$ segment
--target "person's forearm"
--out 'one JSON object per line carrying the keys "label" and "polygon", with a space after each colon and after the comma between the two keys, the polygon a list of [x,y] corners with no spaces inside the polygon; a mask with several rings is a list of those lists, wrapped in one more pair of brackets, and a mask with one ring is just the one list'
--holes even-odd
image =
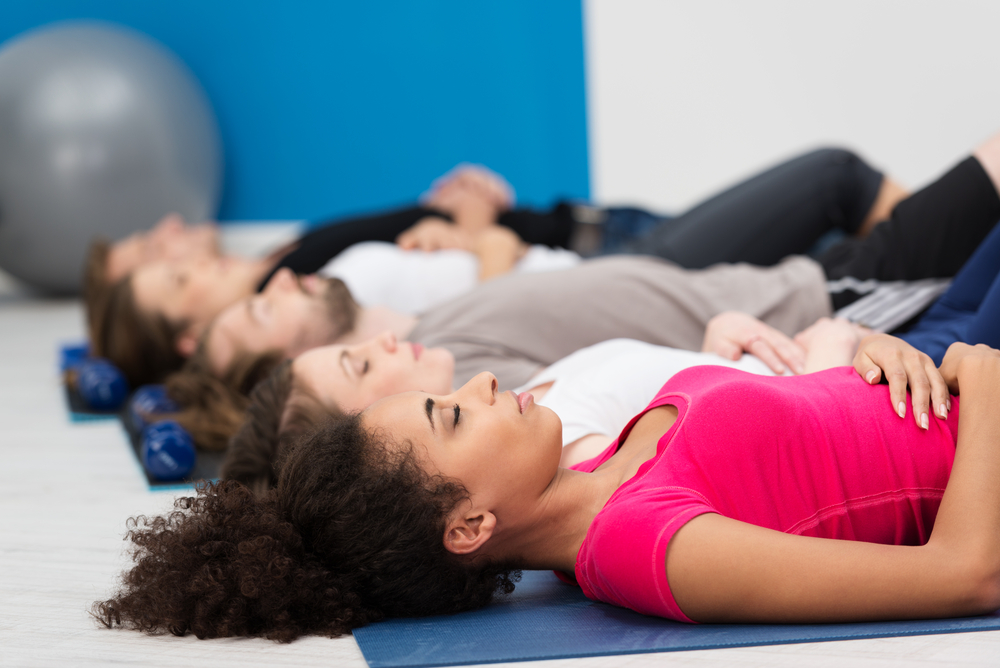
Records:
{"label": "person's forearm", "polygon": [[937,544],[949,547],[957,546],[962,555],[968,558],[993,561],[1000,570],[1000,410],[1000,358],[973,358],[961,361],[958,374],[961,399],[957,448],[953,467],[928,545]]}
{"label": "person's forearm", "polygon": [[850,365],[857,351],[857,337],[848,337],[837,335],[824,339],[819,339],[812,342],[807,350],[804,373],[811,373],[837,367]]}
{"label": "person's forearm", "polygon": [[474,242],[472,249],[479,261],[479,280],[483,282],[510,272],[526,251],[526,245],[509,229],[501,227],[494,227],[479,233]]}

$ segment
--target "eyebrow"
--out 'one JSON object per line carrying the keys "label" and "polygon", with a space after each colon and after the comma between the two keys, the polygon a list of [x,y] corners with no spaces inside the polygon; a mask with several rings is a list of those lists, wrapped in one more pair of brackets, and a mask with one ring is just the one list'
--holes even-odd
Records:
{"label": "eyebrow", "polygon": [[435,402],[432,398],[428,398],[425,403],[425,409],[432,431],[436,431],[433,416],[433,411],[435,406]]}

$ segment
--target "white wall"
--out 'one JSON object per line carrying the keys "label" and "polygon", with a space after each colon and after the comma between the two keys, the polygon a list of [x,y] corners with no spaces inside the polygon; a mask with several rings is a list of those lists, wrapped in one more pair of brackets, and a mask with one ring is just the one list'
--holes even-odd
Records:
{"label": "white wall", "polygon": [[630,202],[677,212],[718,188],[782,158],[811,147],[834,144],[851,147],[909,187],[920,187],[1000,127],[1000,1],[805,0],[585,0],[592,193],[594,200],[606,203]]}

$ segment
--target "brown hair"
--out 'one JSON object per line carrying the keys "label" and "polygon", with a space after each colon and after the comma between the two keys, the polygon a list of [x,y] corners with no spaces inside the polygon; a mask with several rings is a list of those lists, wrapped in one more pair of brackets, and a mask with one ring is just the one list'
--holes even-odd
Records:
{"label": "brown hair", "polygon": [[302,436],[313,432],[326,421],[343,417],[343,413],[333,412],[322,404],[309,390],[300,384],[296,384],[291,361],[285,361],[253,389],[245,411],[243,424],[230,441],[221,472],[221,478],[241,481],[260,495],[277,483],[276,463]]}
{"label": "brown hair", "polygon": [[237,481],[204,484],[196,497],[177,499],[174,512],[159,517],[130,519],[126,536],[133,544],[134,566],[122,576],[120,589],[109,599],[94,603],[91,614],[108,627],[117,625],[150,633],[194,634],[199,638],[255,636],[288,642],[304,634],[340,635],[384,617],[419,616],[454,613],[486,605],[497,592],[510,593],[519,574],[508,564],[453,555],[442,545],[447,516],[469,495],[459,482],[425,473],[416,462],[411,449],[381,442],[379,433],[366,430],[357,414],[330,424],[295,446],[282,462],[277,487],[259,498]]}
{"label": "brown hair", "polygon": [[[251,403],[251,390],[281,364],[285,356],[280,349],[254,353],[237,350],[220,375],[213,370],[208,354],[207,344],[212,325],[202,335],[197,350],[179,372],[172,374],[166,381],[168,395],[183,408],[175,417],[190,433],[200,448],[222,451],[244,422],[244,415]],[[255,415],[274,412],[274,427],[265,427],[266,419],[256,419],[260,433],[277,434],[279,421],[284,429],[298,429],[296,433],[315,426],[322,417],[328,417],[331,413],[304,391],[292,392],[294,410],[283,419],[272,388],[271,393],[261,392],[262,402],[274,407],[267,410],[255,409]],[[359,308],[342,280],[329,278],[326,297],[328,312],[335,327],[335,336],[340,337],[354,328]],[[288,389],[283,391],[280,407],[284,406],[293,383],[290,366],[286,370]],[[271,404],[266,403],[265,396],[272,397]],[[293,437],[290,431],[284,443]]]}
{"label": "brown hair", "polygon": [[185,360],[176,349],[177,336],[190,324],[184,321],[172,322],[160,314],[148,314],[141,311],[136,303],[130,275],[111,286],[103,307],[94,311],[91,326],[91,340],[94,355],[108,358],[121,370],[133,388],[143,384],[161,382],[167,374],[181,367]]}
{"label": "brown hair", "polygon": [[206,336],[203,336],[196,352],[186,362],[181,370],[170,375],[165,382],[168,396],[181,406],[181,410],[175,414],[155,417],[169,417],[178,421],[191,435],[198,447],[208,450],[223,450],[243,422],[252,389],[273,370],[281,364],[285,354],[277,350],[257,354],[241,353],[235,357],[221,379],[212,374],[205,345]]}
{"label": "brown hair", "polygon": [[110,293],[111,285],[107,279],[107,264],[112,242],[105,238],[99,237],[92,242],[87,253],[84,267],[83,284],[83,298],[85,309],[88,333],[91,340],[97,340],[97,323],[104,320]]}

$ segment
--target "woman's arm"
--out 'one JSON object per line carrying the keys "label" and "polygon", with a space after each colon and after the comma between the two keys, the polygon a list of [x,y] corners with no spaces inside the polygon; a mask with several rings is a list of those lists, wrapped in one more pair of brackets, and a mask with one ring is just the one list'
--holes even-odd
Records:
{"label": "woman's arm", "polygon": [[836,622],[982,615],[1000,607],[1000,410],[1000,352],[989,349],[957,349],[954,345],[942,366],[945,377],[963,392],[957,450],[949,481],[928,544],[921,546],[893,546],[788,535],[712,514],[699,516],[680,529],[668,547],[666,569],[671,588],[679,606],[692,619],[705,622]]}
{"label": "woman's arm", "polygon": [[866,332],[861,328],[842,318],[833,319],[823,317],[806,329],[798,333],[793,340],[806,350],[804,373],[811,373],[831,368],[850,365],[855,357],[859,342]]}
{"label": "woman's arm", "polygon": [[850,365],[856,353],[859,341],[863,335],[860,328],[843,319],[822,318],[808,328],[799,333],[792,339],[754,317],[741,312],[729,311],[716,316],[707,324],[702,351],[713,352],[729,359],[738,359],[745,352],[757,355],[776,373],[783,373],[786,367],[796,373],[809,373],[839,366]]}
{"label": "woman's arm", "polygon": [[493,226],[476,233],[472,241],[471,250],[476,255],[479,262],[479,281],[483,282],[510,272],[527,251],[527,245],[509,228],[501,226]]}

